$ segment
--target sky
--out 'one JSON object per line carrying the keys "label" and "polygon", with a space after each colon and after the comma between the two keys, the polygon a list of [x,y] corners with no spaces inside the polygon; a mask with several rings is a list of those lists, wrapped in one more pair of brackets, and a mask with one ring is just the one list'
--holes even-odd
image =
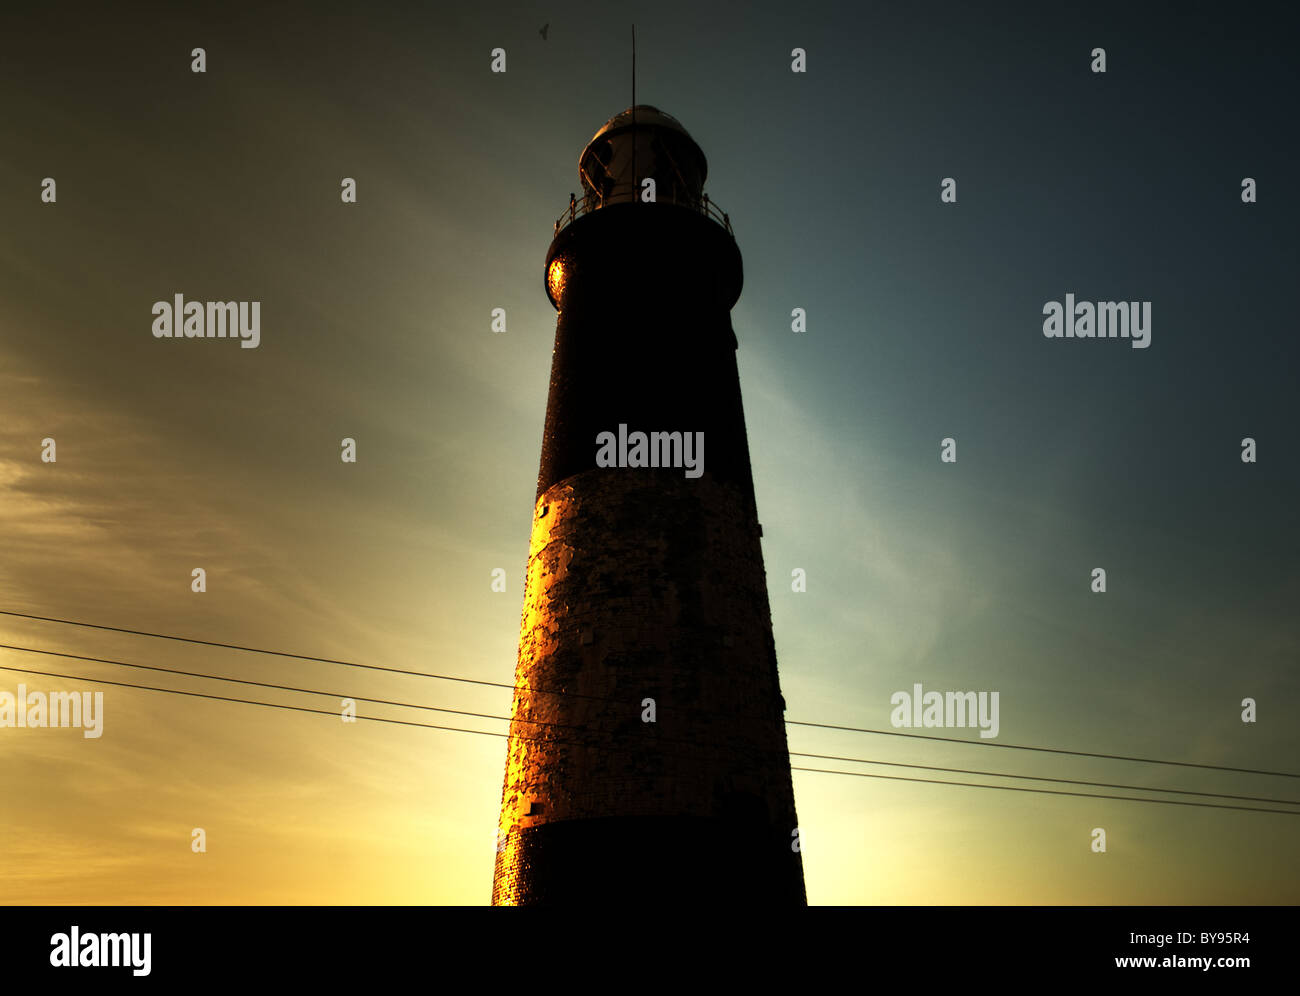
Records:
{"label": "sky", "polygon": [[[556,316],[542,282],[554,222],[578,188],[577,155],[603,122],[631,104],[630,25],[637,24],[636,98],[678,117],[709,158],[709,196],[728,213],[745,262],[745,287],[732,314],[787,719],[890,730],[891,694],[913,688],[999,692],[1001,742],[1282,772],[1300,772],[1295,324],[1294,65],[1282,6],[1197,4],[977,11],[954,4],[606,4],[542,4],[195,6],[117,10],[55,4],[4,18],[0,70],[0,610],[506,683],[512,679]],[[506,750],[500,737],[384,724],[93,684],[99,678],[335,710],[344,694],[506,716],[511,692],[0,616],[0,643],[315,689],[326,696],[264,690],[0,648],[0,667],[55,671],[78,680],[0,670],[0,690],[103,690],[103,736],[66,729],[0,729],[0,902],[22,904],[487,904]],[[1300,821],[1284,816],[793,772],[810,904],[1267,904],[1300,902]],[[790,726],[793,752],[1283,799],[1299,798],[1295,780]],[[1066,297],[1152,302],[1151,344],[1044,337],[1043,307]],[[260,343],[154,338],[152,304],[185,299],[261,301]],[[501,733],[504,722],[362,703],[360,713]],[[794,758],[794,766],[989,783],[993,778]],[[356,204],[341,202],[342,178],[357,180]],[[357,462],[340,461],[342,438],[356,439]],[[1256,439],[1257,462],[1241,461],[1242,438]],[[926,731],[980,742],[976,730]]]}

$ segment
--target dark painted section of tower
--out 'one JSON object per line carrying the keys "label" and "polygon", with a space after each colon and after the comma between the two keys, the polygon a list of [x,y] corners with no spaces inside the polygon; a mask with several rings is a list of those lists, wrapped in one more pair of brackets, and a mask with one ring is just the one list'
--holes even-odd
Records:
{"label": "dark painted section of tower", "polygon": [[[634,132],[627,111],[610,121],[583,152],[584,213],[575,210],[547,253],[546,283],[559,314],[527,577],[493,895],[495,904],[647,903],[800,904],[805,901],[787,743],[730,317],[742,283],[740,253],[728,228],[702,197],[705,157],[675,119],[640,106]],[[704,474],[690,479],[683,468],[597,467],[597,436],[623,423],[630,431],[704,433]],[[656,177],[657,203],[620,198],[621,178]],[[652,699],[657,721],[642,721]]]}
{"label": "dark painted section of tower", "polygon": [[734,481],[753,493],[730,314],[742,286],[741,257],[734,238],[712,219],[688,207],[671,204],[616,203],[579,218],[554,239],[546,264],[559,313],[537,494],[563,478],[596,466],[596,435],[624,423],[632,430],[704,430],[706,467],[716,478]]}

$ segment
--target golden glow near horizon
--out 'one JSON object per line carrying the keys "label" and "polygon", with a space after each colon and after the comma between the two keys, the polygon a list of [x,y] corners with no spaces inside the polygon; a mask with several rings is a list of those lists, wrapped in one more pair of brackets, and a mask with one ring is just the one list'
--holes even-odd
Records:
{"label": "golden glow near horizon", "polygon": [[[0,730],[0,835],[7,856],[4,900],[15,903],[487,903],[490,896],[506,744],[501,738],[336,719],[0,671],[0,688],[104,691],[104,736],[90,741],[75,730]],[[507,540],[499,552],[461,544],[424,514],[420,492],[395,520],[358,530],[348,503],[319,497],[340,483],[284,482],[282,503],[244,519],[224,503],[224,470],[177,477],[166,462],[140,462],[132,454],[166,451],[161,423],[99,418],[88,401],[67,397],[53,429],[34,415],[15,417],[0,440],[0,531],[9,541],[0,569],[0,607],[393,666],[509,681],[521,626],[523,550]],[[794,772],[809,899],[814,903],[1080,903],[1285,902],[1291,897],[1284,842],[1294,831],[1286,817],[1095,801]],[[509,715],[510,692],[377,674],[0,617],[0,642],[331,691]],[[814,670],[818,644],[792,642],[797,610],[773,567],[769,575],[788,716],[887,728],[890,685],[851,667]],[[791,728],[791,749],[933,764],[1232,791],[1233,781],[1133,767],[1120,773],[1082,761],[1012,764],[984,749]],[[912,654],[917,645],[884,627],[908,603],[960,590],[963,575],[926,536],[868,532],[869,562],[888,583],[881,613],[852,613],[836,624],[872,653]],[[4,650],[0,664],[334,709],[339,700],[208,683]],[[1097,745],[1097,727],[1053,704],[1025,712],[1023,693],[1003,707],[1005,739],[1086,748]],[[504,732],[506,724],[361,704],[359,713]],[[16,376],[10,363],[3,387],[25,407],[58,389],[39,375]],[[786,428],[758,424],[788,447],[804,437],[798,413],[777,403],[771,415]],[[67,441],[55,466],[41,466],[29,442],[47,431]],[[752,411],[766,412],[778,374],[751,376]],[[189,567],[204,561],[210,570],[206,595],[189,591]],[[510,576],[505,598],[490,592],[489,568],[501,562]],[[1104,824],[1112,844],[1106,856],[1090,854],[1088,833]],[[1149,753],[1195,756],[1171,742],[1151,741]],[[769,522],[783,505],[780,486],[767,488]],[[194,827],[207,833],[207,853],[189,850]],[[774,566],[786,559],[776,536],[766,541]],[[1054,712],[1059,720],[1037,728],[1024,719]],[[532,529],[531,550],[547,541],[544,526]],[[796,461],[789,487],[810,479]],[[465,578],[481,577],[481,591],[465,594]],[[206,522],[211,535],[194,539],[193,521]],[[1111,742],[1139,753],[1131,733]],[[456,605],[461,619],[429,607]],[[805,446],[801,460],[823,460]]]}

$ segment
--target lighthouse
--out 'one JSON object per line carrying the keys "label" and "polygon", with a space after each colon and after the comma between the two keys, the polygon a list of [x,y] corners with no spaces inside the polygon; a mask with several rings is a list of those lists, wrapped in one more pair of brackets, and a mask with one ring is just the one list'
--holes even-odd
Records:
{"label": "lighthouse", "polygon": [[586,145],[578,161],[581,192],[557,221],[545,263],[544,287],[558,315],[529,553],[493,887],[494,905],[645,904],[802,905],[806,900],[781,694],[730,313],[742,290],[742,259],[729,217],[703,193],[708,167],[702,150],[675,118],[649,105],[636,105],[611,118]]}

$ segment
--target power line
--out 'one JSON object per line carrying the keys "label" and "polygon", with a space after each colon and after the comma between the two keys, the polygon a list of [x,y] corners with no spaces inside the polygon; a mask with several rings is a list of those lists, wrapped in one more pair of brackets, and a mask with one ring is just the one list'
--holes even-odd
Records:
{"label": "power line", "polygon": [[[1032,793],[1176,805],[1300,816],[1300,811],[1281,810],[1173,800],[1139,798],[1021,787],[946,781],[792,766],[791,770],[922,783],[995,789]],[[0,665],[0,670],[39,675],[193,697],[238,704],[244,704],[338,717],[339,712],[291,705],[152,686]],[[357,716],[358,719],[423,728],[490,736],[510,740],[572,746],[595,749],[631,750],[617,745],[595,745],[587,743],[443,726],[387,717]],[[993,772],[970,772],[997,777],[1012,777]],[[870,763],[891,764],[863,759],[846,758],[846,760]]]}
{"label": "power line", "polygon": [[[145,690],[241,704],[245,704],[339,717],[338,711],[316,709],[307,707],[222,696],[213,694],[152,686],[30,669],[16,668],[0,664],[0,670],[47,676],[141,690]],[[403,725],[508,738],[510,734],[450,727],[384,717],[358,716],[359,719]]]}
{"label": "power line", "polygon": [[[1300,800],[1282,799],[1271,797],[1260,797],[1167,788],[1028,775],[993,772],[975,769],[963,769],[858,758],[797,752],[791,751],[789,756],[816,759],[873,764],[896,767],[964,774],[1049,782],[1140,791],[1159,792],[1248,801],[1256,801],[1300,806]],[[791,769],[796,770],[818,770],[814,769]],[[841,772],[846,775],[854,772]]]}
{"label": "power line", "polygon": [[261,648],[257,648],[215,641],[211,641],[133,629],[62,619],[4,610],[0,610],[0,614],[16,617],[154,638],[281,657],[381,671],[412,676],[425,677],[515,690],[516,686],[498,682],[401,669]]}
{"label": "power line", "polygon": [[186,637],[128,628],[63,619],[0,609],[1,615],[159,639],[257,654],[283,657],[310,662],[336,665],[425,678],[542,694],[560,695],[600,701],[615,701],[606,697],[561,690],[535,687],[429,672],[410,670],[256,647]]}
{"label": "power line", "polygon": [[339,698],[348,698],[372,703],[491,719],[510,719],[496,715],[390,700],[378,699],[352,694],[337,693],[286,685],[271,683],[134,663],[0,643],[0,649],[5,649],[152,671],[181,676],[250,685],[259,687]]}
{"label": "power line", "polygon": [[[349,693],[342,693],[183,670],[0,643],[0,649],[4,649],[151,671],[161,673],[341,699],[346,698],[377,704],[439,712],[506,722],[518,722],[554,728],[582,731],[585,727],[573,725],[460,710],[395,700],[378,699]],[[793,751],[787,751],[788,756],[934,771],[1119,789],[1169,793],[1300,806],[1300,800],[1259,797],[1135,785],[1006,773],[876,760],[864,758]],[[707,746],[698,741],[659,736],[655,738],[657,743],[675,743],[697,748]]]}
{"label": "power line", "polygon": [[[991,747],[1101,759],[1280,777],[1300,778],[1300,773],[1286,772],[1054,748],[918,734],[787,719],[785,723],[790,725],[958,744]],[[521,687],[516,685],[437,673],[408,670],[301,654],[198,639],[37,615],[1,609],[0,614],[15,617],[193,644],[392,673],[521,691]],[[528,687],[522,690],[534,693],[560,695],[600,701],[618,701],[606,697],[546,688]]]}
{"label": "power line", "polygon": [[929,740],[957,744],[991,747],[1058,754],[1073,756],[1195,768],[1199,769],[1292,778],[1300,778],[1300,774],[1286,772],[1130,756],[987,741],[905,733],[895,730],[880,730],[792,720],[786,720],[787,725],[793,725],[899,737],[910,739]]}
{"label": "power line", "polygon": [[1300,816],[1300,811],[1276,810],[1257,807],[1226,806],[1220,804],[1161,799],[1147,799],[1130,797],[1011,786],[959,782],[930,779],[923,779],[858,772],[847,772],[825,769],[792,767],[793,770],[810,772],[933,784],[1044,794],[1186,806],[1204,808],[1229,809]]}
{"label": "power line", "polygon": [[[440,712],[507,722],[516,722],[552,728],[584,731],[587,727],[526,718],[521,716],[514,717],[452,709],[394,700],[379,699],[348,693],[339,693],[279,684],[135,663],[1,643],[0,648],[24,652],[146,670],[167,674],[256,686],[266,688],[342,699],[347,698],[378,704]],[[675,743],[696,748],[709,746],[698,741],[656,735],[655,740],[660,743]],[[48,672],[9,668],[0,664],[0,669],[74,679],[78,677]],[[86,678],[81,680],[95,681],[99,679]],[[126,685],[125,687],[150,687],[144,686]],[[327,711],[328,716],[339,714]],[[587,744],[573,744],[580,747]],[[605,699],[618,702],[623,700]]]}
{"label": "power line", "polygon": [[[133,689],[159,692],[240,704],[255,705],[329,716],[337,718],[342,714],[335,710],[328,710],[197,692],[124,682],[101,678],[0,665],[0,670],[102,684]],[[596,744],[586,741],[570,741],[553,738],[530,737],[520,734],[466,729],[384,717],[359,715],[355,718],[393,724],[498,737],[504,739],[552,745],[573,746],[580,748],[636,752],[633,748],[612,744]],[[575,729],[582,728],[525,719],[519,719],[520,723]],[[691,754],[674,754],[669,756],[681,758],[694,758],[700,756],[698,751]],[[656,737],[656,741],[692,744],[692,742]],[[486,717],[506,721],[510,721],[508,717]]]}

